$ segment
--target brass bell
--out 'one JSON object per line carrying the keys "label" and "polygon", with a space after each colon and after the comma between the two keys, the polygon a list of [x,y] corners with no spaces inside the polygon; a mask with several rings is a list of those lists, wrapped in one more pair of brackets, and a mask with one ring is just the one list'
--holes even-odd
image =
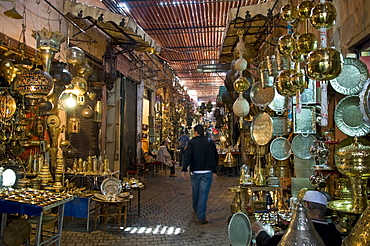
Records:
{"label": "brass bell", "polygon": [[302,200],[299,200],[294,210],[293,214],[292,219],[286,232],[278,245],[280,246],[303,245],[310,245],[323,246],[325,245],[321,238],[315,229],[312,222],[307,213],[307,211],[302,202]]}

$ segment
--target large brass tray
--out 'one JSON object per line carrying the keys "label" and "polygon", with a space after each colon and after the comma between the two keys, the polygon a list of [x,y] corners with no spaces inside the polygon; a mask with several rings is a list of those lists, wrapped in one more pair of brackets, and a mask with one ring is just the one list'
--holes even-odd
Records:
{"label": "large brass tray", "polygon": [[[347,213],[356,214],[360,214],[363,212],[354,212],[352,209],[352,200],[333,200],[335,201],[330,201],[327,203],[327,207],[335,211],[336,211]],[[368,201],[368,206],[370,205],[370,201]]]}
{"label": "large brass tray", "polygon": [[335,109],[334,114],[334,119],[336,124],[340,131],[349,136],[363,136],[367,135],[370,131],[370,124],[366,123],[363,119],[363,115],[359,107],[360,100],[359,96],[355,95],[351,95],[344,98],[339,102]]}
{"label": "large brass tray", "polygon": [[261,146],[265,145],[269,143],[272,137],[273,131],[273,127],[272,120],[270,116],[267,112],[258,112],[254,118],[253,118],[251,126],[251,135],[252,139],[256,144]]}
{"label": "large brass tray", "polygon": [[364,63],[358,59],[354,58],[345,58],[344,63],[342,69],[342,73],[336,78],[329,81],[334,90],[342,94],[347,95],[351,95],[359,93],[362,89],[366,80],[367,80],[369,76],[369,72],[365,63]]}

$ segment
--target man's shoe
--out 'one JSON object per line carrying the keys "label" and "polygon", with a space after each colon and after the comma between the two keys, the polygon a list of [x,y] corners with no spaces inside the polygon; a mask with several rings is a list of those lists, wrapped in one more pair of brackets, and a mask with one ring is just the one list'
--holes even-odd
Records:
{"label": "man's shoe", "polygon": [[178,177],[174,174],[171,174],[170,177]]}
{"label": "man's shoe", "polygon": [[202,224],[207,224],[208,222],[208,220],[204,219],[206,220],[200,220],[199,223]]}

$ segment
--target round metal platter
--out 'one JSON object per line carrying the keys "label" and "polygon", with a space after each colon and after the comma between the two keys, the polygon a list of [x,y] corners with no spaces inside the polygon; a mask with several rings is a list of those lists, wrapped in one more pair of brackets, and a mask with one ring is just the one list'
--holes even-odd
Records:
{"label": "round metal platter", "polygon": [[274,88],[274,98],[270,104],[268,106],[271,110],[275,111],[277,114],[281,114],[287,109],[288,99],[288,98],[281,95],[277,92],[275,86]]}
{"label": "round metal platter", "polygon": [[367,123],[370,123],[370,79],[368,79],[365,83],[362,91],[359,95],[360,99],[359,107],[361,112],[362,112],[364,121]]}
{"label": "round metal platter", "polygon": [[285,160],[289,158],[291,154],[291,145],[289,141],[286,138],[282,137],[278,137],[273,140],[270,145],[270,151],[272,156],[277,160]]}
{"label": "round metal platter", "polygon": [[253,141],[257,144],[261,146],[268,144],[272,137],[273,133],[273,125],[272,120],[270,116],[267,112],[258,112],[254,118],[253,118],[251,126],[251,136]]}
{"label": "round metal platter", "polygon": [[121,181],[115,178],[111,177],[104,180],[103,181],[101,185],[101,190],[102,194],[106,196],[109,192],[110,194],[118,196],[121,192],[122,188]]}
{"label": "round metal platter", "polygon": [[370,131],[370,124],[366,123],[363,119],[363,115],[359,107],[360,99],[358,95],[351,95],[353,96],[348,96],[342,99],[338,104],[335,109],[334,114],[334,119],[336,124],[340,131],[349,136],[363,136],[367,135]]}
{"label": "round metal platter", "polygon": [[252,233],[251,224],[249,219],[245,214],[241,212],[236,212],[232,217],[228,226],[228,232],[229,240],[232,246],[249,246],[251,242],[252,237]]}
{"label": "round metal platter", "polygon": [[275,91],[274,87],[265,87],[259,82],[258,82],[254,84],[253,85],[250,92],[250,96],[252,103],[256,105],[260,110],[264,110],[268,104],[269,105],[273,100],[275,95]]}
{"label": "round metal platter", "polygon": [[335,79],[329,81],[334,90],[342,94],[347,95],[351,95],[359,93],[363,88],[365,82],[369,76],[369,72],[365,63],[358,59],[354,58],[345,58],[344,63],[342,69],[342,73]]}
{"label": "round metal platter", "polygon": [[291,149],[294,155],[301,159],[311,159],[310,148],[314,143],[317,140],[315,136],[313,135],[305,135],[299,134],[301,135],[296,135],[293,139],[291,145]]}

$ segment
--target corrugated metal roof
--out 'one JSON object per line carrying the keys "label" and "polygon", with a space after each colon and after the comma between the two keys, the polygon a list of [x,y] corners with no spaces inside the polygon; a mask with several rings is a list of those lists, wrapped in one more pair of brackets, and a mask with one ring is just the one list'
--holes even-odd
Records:
{"label": "corrugated metal roof", "polygon": [[111,0],[104,0],[108,5],[120,8],[125,4],[128,9],[120,9],[132,18],[136,20],[137,24],[143,28],[145,32],[161,46],[161,51],[159,55],[164,61],[168,62],[184,85],[189,90],[195,90],[199,100],[204,101],[215,101],[219,92],[219,86],[223,86],[225,77],[224,73],[205,73],[197,72],[197,66],[205,64],[215,64],[219,63],[220,57],[220,52],[226,29],[228,25],[228,13],[231,8],[237,8],[276,0],[263,1],[259,0],[222,0],[218,1],[206,0],[180,0],[176,1],[162,0],[146,0],[148,1],[134,0],[119,1]]}

